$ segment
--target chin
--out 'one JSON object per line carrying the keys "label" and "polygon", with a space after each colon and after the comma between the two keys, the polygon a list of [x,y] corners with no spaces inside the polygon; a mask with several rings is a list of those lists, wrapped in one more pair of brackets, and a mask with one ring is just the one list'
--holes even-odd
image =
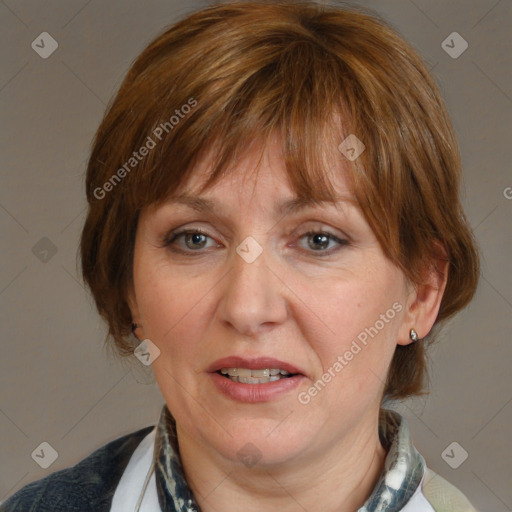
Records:
{"label": "chin", "polygon": [[227,434],[210,441],[217,451],[235,462],[241,462],[249,467],[257,465],[273,465],[285,463],[295,458],[312,444],[311,431],[307,429],[293,428],[285,424],[287,420],[278,420],[267,418],[234,420],[226,424]]}

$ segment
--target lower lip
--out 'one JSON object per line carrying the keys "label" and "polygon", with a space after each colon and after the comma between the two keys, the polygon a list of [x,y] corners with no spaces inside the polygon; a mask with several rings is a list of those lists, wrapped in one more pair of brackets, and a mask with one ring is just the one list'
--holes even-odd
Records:
{"label": "lower lip", "polygon": [[247,384],[233,381],[217,373],[209,373],[212,379],[217,388],[225,395],[231,399],[242,402],[250,403],[254,403],[270,401],[289,391],[294,390],[305,377],[302,375],[297,375],[290,377],[267,383],[259,384]]}

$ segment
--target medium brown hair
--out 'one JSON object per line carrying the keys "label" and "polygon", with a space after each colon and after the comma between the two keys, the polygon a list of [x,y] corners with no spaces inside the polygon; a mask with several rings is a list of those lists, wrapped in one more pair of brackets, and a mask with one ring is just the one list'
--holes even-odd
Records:
{"label": "medium brown hair", "polygon": [[191,14],[162,33],[137,58],[109,106],[95,138],[86,174],[86,190],[89,207],[80,245],[83,276],[121,356],[133,353],[134,345],[128,338],[132,319],[126,298],[132,283],[133,252],[139,212],[149,206],[158,205],[186,184],[197,162],[213,151],[212,172],[204,189],[217,182],[235,160],[257,140],[263,144],[274,134],[279,134],[289,180],[297,196],[320,201],[334,199],[333,189],[326,177],[326,158],[350,134],[355,134],[367,148],[353,163],[336,150],[337,157],[346,163],[357,202],[386,254],[413,283],[420,283],[427,263],[439,255],[439,242],[444,246],[449,260],[448,281],[434,329],[424,340],[396,348],[383,397],[400,398],[422,393],[426,374],[425,345],[432,341],[440,324],[468,304],[477,288],[479,261],[475,243],[460,203],[461,163],[454,132],[440,93],[424,62],[408,43],[372,11],[287,1],[283,2],[235,2],[216,5]]}

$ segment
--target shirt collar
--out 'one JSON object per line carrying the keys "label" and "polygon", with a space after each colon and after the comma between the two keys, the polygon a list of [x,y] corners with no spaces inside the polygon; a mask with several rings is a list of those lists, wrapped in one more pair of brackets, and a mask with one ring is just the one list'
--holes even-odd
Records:
{"label": "shirt collar", "polygon": [[[381,409],[379,420],[379,438],[387,453],[384,470],[370,496],[358,512],[398,512],[405,506],[420,484],[425,470],[425,461],[413,446],[407,422],[404,418],[394,411]],[[161,510],[165,512],[201,512],[185,477],[179,453],[175,421],[165,404],[157,427],[154,453],[156,485]]]}

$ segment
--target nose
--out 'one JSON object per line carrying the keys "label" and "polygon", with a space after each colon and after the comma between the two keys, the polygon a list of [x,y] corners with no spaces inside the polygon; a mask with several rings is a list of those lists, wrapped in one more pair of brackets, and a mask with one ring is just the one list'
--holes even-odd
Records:
{"label": "nose", "polygon": [[286,291],[286,287],[278,276],[278,270],[273,268],[265,249],[252,263],[247,261],[237,253],[234,254],[231,268],[225,277],[223,290],[218,312],[221,321],[227,326],[246,336],[254,336],[266,331],[284,322],[288,316]]}

